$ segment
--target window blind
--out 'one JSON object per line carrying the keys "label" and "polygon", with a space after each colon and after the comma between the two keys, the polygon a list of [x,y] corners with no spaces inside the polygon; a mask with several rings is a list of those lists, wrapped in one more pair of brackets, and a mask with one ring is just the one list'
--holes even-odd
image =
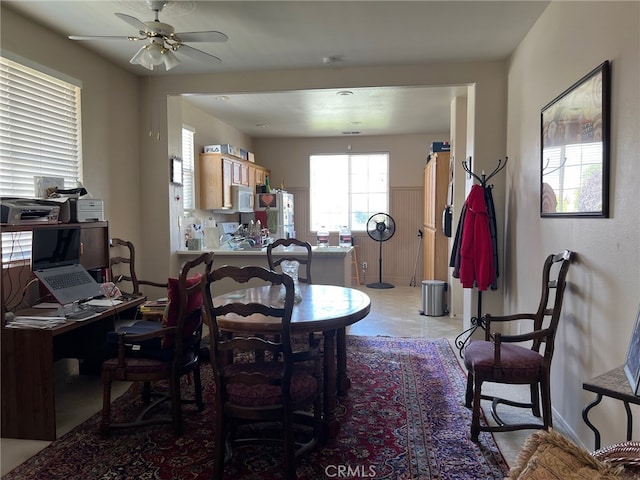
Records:
{"label": "window blind", "polygon": [[[81,177],[80,87],[74,85],[0,56],[0,196],[35,197],[34,176],[60,177],[64,179],[65,188],[74,188]],[[2,259],[3,263],[30,257],[30,235],[2,234]]]}
{"label": "window blind", "polygon": [[186,210],[190,210],[195,209],[194,167],[194,129],[183,125],[182,132],[182,149],[183,171],[183,208]]}

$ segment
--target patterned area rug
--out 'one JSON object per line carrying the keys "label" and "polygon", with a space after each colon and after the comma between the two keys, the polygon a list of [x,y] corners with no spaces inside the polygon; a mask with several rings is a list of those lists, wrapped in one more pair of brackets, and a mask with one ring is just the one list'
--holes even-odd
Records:
{"label": "patterned area rug", "polygon": [[[501,479],[508,473],[508,467],[491,434],[482,432],[478,444],[471,442],[469,436],[471,413],[464,405],[465,377],[447,340],[348,336],[348,371],[353,384],[348,396],[339,400],[338,411],[341,429],[338,437],[299,461],[298,478],[305,480],[337,478],[402,480],[451,479]],[[97,414],[6,475],[3,479],[63,479],[67,480],[116,479],[209,479],[212,473],[213,433],[213,413],[210,407],[199,413],[185,406],[186,433],[180,438],[173,437],[170,425],[147,427],[141,431],[125,430],[102,439],[97,433],[99,418]],[[238,451],[226,469],[225,479],[280,479],[280,452],[276,449],[251,447]],[[138,400],[130,391],[112,403],[114,414],[120,416],[129,411]],[[202,369],[208,405],[212,404],[212,373],[208,365]]]}

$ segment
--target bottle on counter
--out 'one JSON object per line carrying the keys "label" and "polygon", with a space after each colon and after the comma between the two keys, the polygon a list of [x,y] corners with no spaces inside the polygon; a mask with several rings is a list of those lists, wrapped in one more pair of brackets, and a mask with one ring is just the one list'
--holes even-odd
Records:
{"label": "bottle on counter", "polygon": [[324,248],[329,246],[329,231],[323,226],[318,230],[317,235],[317,246],[321,248]]}
{"label": "bottle on counter", "polygon": [[352,237],[350,229],[346,226],[342,226],[339,232],[339,246],[342,247],[348,247],[352,246]]}

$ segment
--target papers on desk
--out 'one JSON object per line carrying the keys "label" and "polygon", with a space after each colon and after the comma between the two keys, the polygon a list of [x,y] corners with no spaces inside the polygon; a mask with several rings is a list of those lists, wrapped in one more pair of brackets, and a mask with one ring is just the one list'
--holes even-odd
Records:
{"label": "papers on desk", "polygon": [[117,299],[92,299],[84,303],[86,305],[101,307],[109,307],[121,304],[124,301]]}
{"label": "papers on desk", "polygon": [[62,306],[58,303],[48,302],[42,302],[44,303],[39,303],[32,306],[31,308],[40,309],[50,309],[48,310],[60,308],[58,307]]}
{"label": "papers on desk", "polygon": [[8,321],[6,327],[11,328],[33,328],[48,329],[66,323],[67,321],[66,317],[48,316],[15,316],[12,320]]}

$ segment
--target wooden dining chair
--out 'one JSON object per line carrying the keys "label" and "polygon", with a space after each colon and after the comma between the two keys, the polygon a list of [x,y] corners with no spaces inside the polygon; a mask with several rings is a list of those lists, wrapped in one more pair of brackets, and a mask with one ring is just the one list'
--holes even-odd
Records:
{"label": "wooden dining chair", "polygon": [[[471,439],[477,442],[480,431],[500,432],[524,429],[552,428],[552,411],[550,387],[551,362],[554,354],[554,342],[562,308],[567,273],[573,256],[572,251],[566,250],[557,254],[548,255],[544,263],[542,277],[542,291],[538,310],[534,313],[521,313],[503,316],[494,316],[488,313],[484,318],[485,340],[472,340],[464,350],[464,363],[467,370],[466,406],[473,409],[471,428]],[[484,382],[492,382],[504,384],[530,384],[531,402],[524,403],[482,394],[482,386]],[[542,407],[542,424],[534,422],[510,424],[502,420],[496,411],[499,404],[532,409],[533,416],[540,417],[540,403]],[[506,335],[490,330],[494,323],[515,322],[523,324],[527,321],[532,323],[529,331],[515,335]],[[497,424],[496,426],[480,425],[481,400],[491,400],[491,413]]]}
{"label": "wooden dining chair", "polygon": [[[104,361],[102,365],[103,403],[100,431],[104,435],[114,428],[125,428],[164,423],[173,423],[174,433],[179,436],[182,432],[182,403],[195,403],[200,412],[204,407],[201,386],[199,353],[203,327],[201,279],[211,270],[213,253],[205,253],[183,265],[179,278],[168,278],[168,303],[162,323],[141,321],[113,332],[116,348],[115,356]],[[140,382],[144,384],[142,397],[145,407],[135,420],[116,423],[111,420],[111,386],[113,381]],[[190,373],[193,377],[195,395],[192,400],[183,400],[181,394],[180,378]],[[165,381],[169,384],[167,393],[159,395],[157,400],[151,403],[151,383]],[[171,401],[171,416],[153,416],[154,410],[164,401]],[[198,266],[202,271],[194,271]]]}
{"label": "wooden dining chair", "polygon": [[[300,265],[304,266],[304,270],[299,271],[298,278],[298,282],[310,284],[312,283],[311,273],[312,253],[311,245],[307,242],[293,238],[287,239],[279,239],[268,245],[266,250],[268,263],[270,269],[275,270],[286,260],[293,261],[297,261]],[[294,254],[293,251],[285,253],[284,255],[274,255],[273,250],[279,246],[286,247],[296,246],[306,250],[306,255]]]}
{"label": "wooden dining chair", "polygon": [[[110,279],[119,288],[123,295],[134,296],[142,296],[140,286],[145,285],[160,288],[166,290],[167,286],[167,282],[158,282],[140,279],[137,276],[135,266],[135,248],[133,243],[127,240],[113,237],[109,241],[110,250],[109,269]],[[124,291],[124,285],[128,285]]]}
{"label": "wooden dining chair", "polygon": [[[305,268],[298,271],[298,281],[302,283],[312,284],[311,270],[312,258],[312,249],[310,243],[295,238],[279,239],[268,245],[266,250],[269,269],[277,271],[281,270],[283,261],[296,261]],[[302,248],[306,250],[306,255],[294,254],[293,250],[287,255],[274,255],[273,250],[280,246],[285,248],[293,246]],[[309,345],[317,345],[321,336],[313,332],[308,333]]]}
{"label": "wooden dining chair", "polygon": [[[203,284],[206,321],[210,331],[211,359],[215,380],[215,409],[214,478],[223,479],[225,464],[233,459],[233,448],[241,445],[273,443],[282,446],[284,479],[296,479],[296,459],[313,448],[321,438],[321,407],[322,377],[321,356],[318,348],[294,348],[290,330],[291,317],[294,304],[294,286],[291,277],[257,266],[236,267],[223,266],[208,274]],[[271,283],[273,288],[285,287],[286,293],[284,303],[275,305],[254,303],[240,299],[224,305],[215,305],[213,301],[220,281],[230,279],[243,284],[255,278]],[[266,321],[279,322],[280,328],[276,339],[268,339],[236,332],[232,337],[218,327],[218,318],[226,315],[239,316],[264,316]],[[257,353],[265,352],[264,360],[257,360]],[[269,429],[275,423],[278,427],[274,432]],[[250,430],[242,428],[251,424]]]}

